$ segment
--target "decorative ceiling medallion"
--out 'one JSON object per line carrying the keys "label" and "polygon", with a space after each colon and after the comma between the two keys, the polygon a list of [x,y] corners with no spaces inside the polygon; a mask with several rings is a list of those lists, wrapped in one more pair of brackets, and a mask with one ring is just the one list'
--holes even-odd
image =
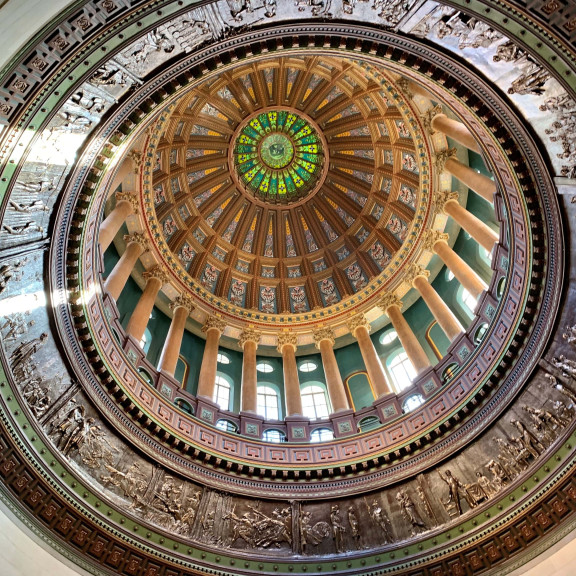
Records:
{"label": "decorative ceiling medallion", "polygon": [[295,111],[280,108],[261,112],[246,119],[239,128],[236,135],[232,155],[235,174],[240,187],[251,196],[268,203],[285,205],[301,200],[317,189],[323,180],[327,151],[323,144],[318,130],[310,119]]}

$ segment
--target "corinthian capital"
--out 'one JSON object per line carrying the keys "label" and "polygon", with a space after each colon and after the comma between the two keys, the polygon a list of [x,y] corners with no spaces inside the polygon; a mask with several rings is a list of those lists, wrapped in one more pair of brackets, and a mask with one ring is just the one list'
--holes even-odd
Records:
{"label": "corinthian capital", "polygon": [[192,298],[187,294],[181,294],[174,299],[174,300],[170,302],[169,306],[172,311],[174,311],[178,308],[185,308],[189,314],[195,309]]}
{"label": "corinthian capital", "polygon": [[139,173],[140,169],[142,166],[144,158],[144,155],[142,151],[134,150],[130,150],[126,156],[126,157],[132,161],[133,165],[133,171],[135,174]]}
{"label": "corinthian capital", "polygon": [[251,328],[246,328],[240,335],[238,343],[240,348],[244,348],[245,344],[248,342],[253,342],[258,345],[261,337],[261,333]]}
{"label": "corinthian capital", "polygon": [[320,349],[320,342],[323,340],[329,340],[332,346],[335,344],[335,336],[332,328],[328,327],[320,327],[314,330],[313,335],[316,347]]}
{"label": "corinthian capital", "polygon": [[278,336],[278,342],[277,349],[281,354],[284,346],[289,345],[293,347],[295,351],[297,347],[297,335],[291,332],[281,332]]}
{"label": "corinthian capital", "polygon": [[425,234],[423,244],[424,249],[434,253],[434,246],[437,242],[442,241],[448,241],[449,235],[445,233],[436,230],[428,229]]}
{"label": "corinthian capital", "polygon": [[425,129],[430,136],[434,135],[436,132],[432,126],[432,120],[438,115],[443,113],[441,105],[437,105],[431,108],[430,108],[420,116],[421,121]]}
{"label": "corinthian capital", "polygon": [[119,202],[123,201],[128,202],[131,206],[132,210],[134,214],[139,214],[139,204],[138,199],[133,192],[126,191],[124,192],[116,192],[116,201]]}
{"label": "corinthian capital", "polygon": [[446,203],[452,200],[458,201],[458,193],[447,190],[445,191],[436,192],[434,199],[434,206],[435,210],[439,213],[444,212],[444,208]]}
{"label": "corinthian capital", "polygon": [[402,94],[409,100],[410,100],[414,97],[414,93],[410,89],[410,82],[406,77],[401,77],[396,81],[396,85]]}
{"label": "corinthian capital", "polygon": [[446,163],[449,158],[455,157],[457,152],[455,148],[450,148],[437,152],[435,156],[435,164],[436,170],[440,173],[445,170]]}
{"label": "corinthian capital", "polygon": [[164,268],[159,265],[155,265],[155,266],[147,270],[142,274],[143,278],[147,280],[152,279],[156,279],[160,281],[162,285],[168,282],[169,278]]}
{"label": "corinthian capital", "polygon": [[149,243],[148,239],[144,233],[140,232],[132,232],[134,233],[124,235],[123,238],[127,245],[128,244],[135,243],[140,245],[142,247],[143,251],[147,251],[149,248]]}
{"label": "corinthian capital", "polygon": [[385,313],[387,313],[387,309],[391,306],[396,306],[401,309],[403,305],[402,301],[399,297],[392,293],[387,293],[382,296],[378,301],[377,306]]}
{"label": "corinthian capital", "polygon": [[226,327],[225,321],[221,318],[217,316],[208,316],[206,319],[202,329],[203,332],[206,332],[211,329],[217,329],[221,335],[223,333]]}
{"label": "corinthian capital", "polygon": [[417,264],[411,264],[407,269],[405,273],[404,281],[412,286],[417,277],[422,277],[426,279],[430,276],[430,272],[421,266]]}
{"label": "corinthian capital", "polygon": [[348,321],[347,326],[350,331],[354,336],[357,329],[361,327],[365,327],[370,332],[371,327],[368,321],[362,313],[361,313],[354,316]]}

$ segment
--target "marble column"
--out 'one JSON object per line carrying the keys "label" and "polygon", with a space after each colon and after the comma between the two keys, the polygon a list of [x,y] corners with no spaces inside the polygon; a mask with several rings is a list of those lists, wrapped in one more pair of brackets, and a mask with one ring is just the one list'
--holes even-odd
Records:
{"label": "marble column", "polygon": [[126,331],[131,336],[139,342],[140,342],[144,334],[157,297],[162,285],[168,282],[168,276],[165,271],[161,266],[157,265],[143,273],[143,277],[146,281],[146,286],[130,318]]}
{"label": "marble column", "polygon": [[451,119],[443,113],[441,104],[427,110],[421,117],[424,127],[431,136],[438,132],[440,132],[473,151],[480,153],[481,149],[476,140],[465,124],[457,120]]}
{"label": "marble column", "polygon": [[257,381],[256,358],[256,353],[261,334],[250,328],[246,328],[241,334],[239,340],[239,345],[243,350],[242,382],[241,391],[241,411],[257,413]]}
{"label": "marble column", "polygon": [[208,316],[201,330],[206,333],[206,340],[199,377],[197,395],[213,400],[217,370],[217,359],[219,347],[219,340],[226,327],[226,323],[220,318],[216,316]]}
{"label": "marble column", "polygon": [[295,354],[297,346],[297,335],[289,332],[283,332],[278,335],[278,343],[277,350],[281,353],[283,360],[284,390],[287,416],[302,415],[303,413],[298,372]]}
{"label": "marble column", "polygon": [[111,243],[128,216],[138,213],[138,200],[134,192],[118,192],[116,195],[116,203],[115,207],[101,224],[98,238],[100,246],[101,252],[104,253]]}
{"label": "marble column", "polygon": [[141,254],[148,250],[148,241],[144,234],[139,232],[135,232],[124,236],[124,239],[127,243],[125,251],[104,283],[104,290],[108,292],[113,299],[117,300],[121,293],[137,261]]}
{"label": "marble column", "polygon": [[173,312],[172,321],[163,348],[158,366],[158,371],[163,371],[173,377],[174,375],[179,357],[182,340],[187,319],[194,308],[191,297],[184,294],[177,297],[170,303],[170,307]]}
{"label": "marble column", "polygon": [[314,330],[314,338],[316,346],[320,351],[329,395],[332,407],[334,413],[350,409],[349,403],[346,394],[344,385],[336,359],[333,347],[335,343],[335,337],[332,329],[328,327],[321,327]]}
{"label": "marble column", "polygon": [[408,357],[418,374],[428,369],[431,365],[429,358],[412,330],[403,316],[401,310],[403,303],[395,294],[386,294],[379,300],[378,305],[381,310],[388,316]]}
{"label": "marble column", "polygon": [[496,190],[496,184],[493,180],[486,176],[477,172],[472,168],[463,164],[455,158],[456,152],[456,148],[451,148],[437,153],[435,158],[436,170],[440,173],[445,170],[450,173],[467,186],[489,202],[493,203]]}
{"label": "marble column", "polygon": [[452,341],[462,333],[464,329],[456,317],[445,302],[441,298],[433,287],[429,284],[428,279],[430,272],[417,264],[413,264],[406,270],[405,281],[415,288],[420,294],[436,320],[443,330],[450,341]]}
{"label": "marble column", "polygon": [[458,203],[458,194],[450,191],[437,192],[435,199],[437,210],[442,210],[445,214],[450,216],[484,248],[491,254],[495,243],[499,242],[499,237],[497,233],[475,216],[469,212]]}
{"label": "marble column", "polygon": [[438,255],[447,267],[464,288],[477,299],[478,299],[487,288],[486,284],[477,274],[447,243],[448,235],[435,230],[428,230],[424,242],[424,248]]}
{"label": "marble column", "polygon": [[392,392],[391,388],[387,381],[382,364],[378,356],[369,335],[370,325],[363,314],[358,314],[349,320],[348,327],[353,336],[357,339],[359,346],[367,372],[377,398]]}

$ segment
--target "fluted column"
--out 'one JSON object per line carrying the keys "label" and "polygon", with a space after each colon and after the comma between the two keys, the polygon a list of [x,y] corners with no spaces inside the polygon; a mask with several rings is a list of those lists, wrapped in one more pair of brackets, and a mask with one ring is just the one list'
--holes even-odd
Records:
{"label": "fluted column", "polygon": [[118,299],[138,259],[148,248],[148,241],[144,234],[137,232],[123,236],[127,244],[125,251],[104,283],[104,288],[111,296],[114,300]]}
{"label": "fluted column", "polygon": [[299,415],[303,414],[300,386],[297,367],[295,354],[297,345],[297,336],[289,332],[279,333],[277,350],[282,354],[283,362],[284,387],[287,416]]}
{"label": "fluted column", "polygon": [[168,277],[165,271],[159,266],[156,266],[144,272],[143,277],[146,281],[146,286],[130,318],[126,331],[140,343],[148,324],[149,318],[162,285],[168,281]]}
{"label": "fluted column", "polygon": [[381,363],[369,335],[370,325],[362,313],[350,318],[348,325],[349,329],[358,342],[359,346],[368,375],[377,397],[391,393],[391,388],[388,383]]}
{"label": "fluted column", "polygon": [[433,287],[429,284],[428,279],[430,272],[418,265],[412,264],[406,272],[405,281],[413,286],[419,292],[436,320],[443,330],[450,341],[453,341],[464,329],[456,317],[445,302],[441,298]]}
{"label": "fluted column", "polygon": [[412,330],[403,316],[401,310],[403,303],[395,294],[386,294],[379,300],[378,305],[383,312],[388,316],[408,357],[418,374],[422,372],[431,366],[429,358]]}
{"label": "fluted column", "polygon": [[349,409],[350,407],[334,352],[333,348],[335,341],[333,330],[327,326],[323,328],[319,328],[314,331],[314,338],[316,346],[320,351],[329,395],[332,407],[334,413]]}
{"label": "fluted column", "polygon": [[488,177],[477,172],[472,168],[463,164],[455,158],[456,152],[456,148],[451,148],[437,153],[435,159],[436,168],[439,173],[446,170],[467,186],[492,204],[494,200],[493,197],[496,191],[496,183]]}
{"label": "fluted column", "polygon": [[138,200],[133,192],[118,192],[116,195],[117,202],[115,207],[101,224],[99,232],[99,240],[101,252],[104,253],[129,215],[138,213]]}
{"label": "fluted column", "polygon": [[459,282],[468,292],[478,299],[487,288],[486,284],[477,274],[447,243],[448,235],[435,230],[428,230],[424,243],[424,248],[437,254]]}
{"label": "fluted column", "polygon": [[436,193],[435,201],[437,210],[441,210],[446,214],[450,216],[484,248],[491,254],[495,243],[499,241],[498,234],[483,222],[464,208],[458,202],[458,194],[450,191]]}
{"label": "fluted column", "polygon": [[202,396],[213,400],[217,367],[217,360],[220,336],[224,332],[226,325],[222,319],[216,316],[209,316],[206,320],[204,325],[201,330],[206,333],[206,340],[199,377],[197,396]]}
{"label": "fluted column", "polygon": [[467,148],[476,152],[480,153],[480,147],[472,134],[462,122],[449,118],[443,113],[441,104],[427,110],[421,117],[424,127],[431,136],[438,132],[442,133],[461,144]]}
{"label": "fluted column", "polygon": [[241,411],[257,413],[257,381],[256,358],[256,353],[261,334],[253,329],[247,328],[241,333],[239,340],[239,345],[243,350],[242,382],[241,391]]}
{"label": "fluted column", "polygon": [[194,306],[190,297],[184,294],[177,297],[170,303],[170,307],[173,312],[172,321],[163,348],[158,366],[158,370],[174,376],[178,360],[186,322],[190,313],[194,310]]}

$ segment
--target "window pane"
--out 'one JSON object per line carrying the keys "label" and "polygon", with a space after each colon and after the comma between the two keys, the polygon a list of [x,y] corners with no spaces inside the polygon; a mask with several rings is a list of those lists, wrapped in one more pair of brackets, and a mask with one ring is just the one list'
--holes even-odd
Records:
{"label": "window pane", "polygon": [[279,420],[278,399],[278,395],[274,389],[266,386],[258,387],[257,398],[257,413],[268,420]]}
{"label": "window pane", "polygon": [[220,376],[216,376],[215,383],[215,388],[214,392],[213,401],[218,404],[220,408],[224,410],[228,410],[230,406],[230,385],[225,379]]}
{"label": "window pane", "polygon": [[326,394],[323,388],[319,386],[308,386],[302,390],[301,394],[303,410],[305,416],[311,419],[326,418],[329,414],[328,404]]}
{"label": "window pane", "polygon": [[318,442],[329,441],[334,439],[333,433],[331,430],[322,428],[323,429],[317,429],[312,432],[310,438],[310,442]]}
{"label": "window pane", "polygon": [[390,361],[389,368],[393,381],[399,391],[400,391],[406,388],[410,385],[412,380],[416,375],[415,369],[404,351],[398,354]]}

